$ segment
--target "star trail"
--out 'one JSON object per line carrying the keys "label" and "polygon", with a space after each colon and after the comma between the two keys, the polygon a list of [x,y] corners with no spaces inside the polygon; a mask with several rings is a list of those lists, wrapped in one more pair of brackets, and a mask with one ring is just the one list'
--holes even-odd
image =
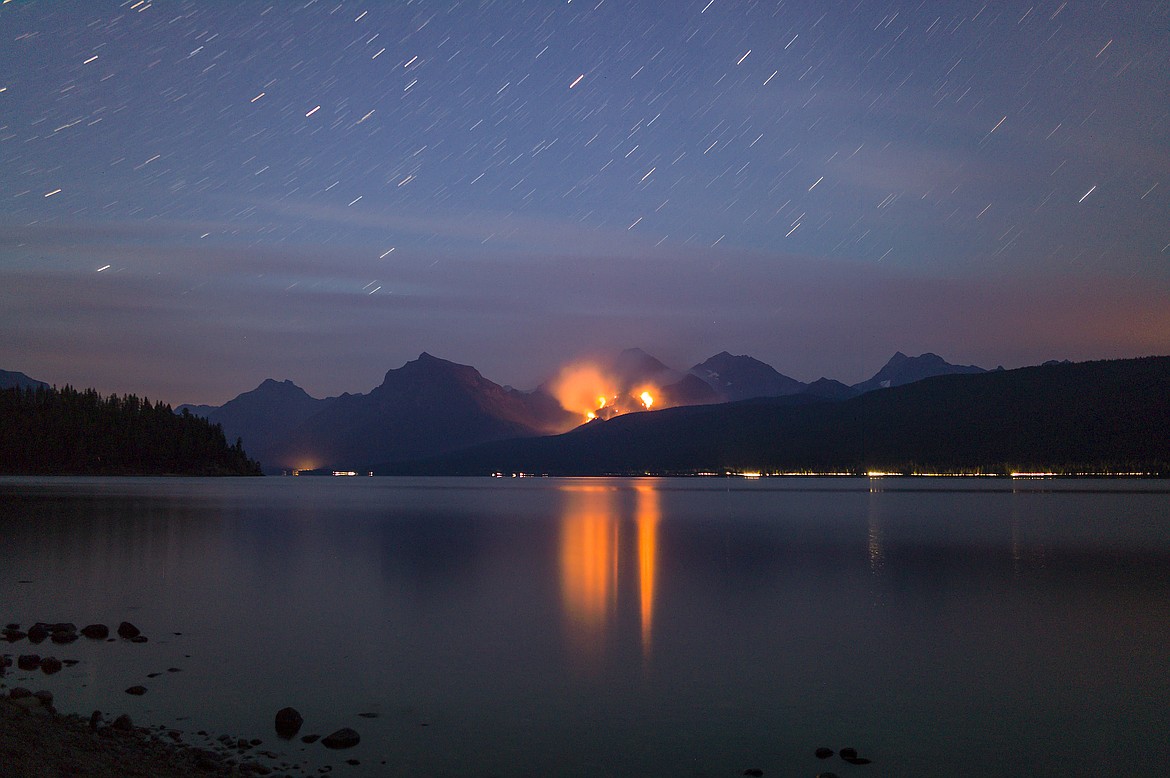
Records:
{"label": "star trail", "polygon": [[211,2],[5,1],[0,14],[0,366],[50,381],[149,394],[171,401],[221,402],[269,377],[291,378],[317,396],[369,389],[385,371],[424,351],[472,365],[498,382],[531,387],[577,353],[638,346],[683,369],[721,350],[751,354],[800,380],[866,378],[897,349],[986,366],[1167,353],[1170,334],[1170,7],[1161,2],[946,3],[566,0]]}

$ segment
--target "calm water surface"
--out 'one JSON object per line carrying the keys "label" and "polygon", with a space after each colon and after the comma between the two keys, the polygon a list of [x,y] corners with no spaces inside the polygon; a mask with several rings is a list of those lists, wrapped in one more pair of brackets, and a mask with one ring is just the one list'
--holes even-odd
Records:
{"label": "calm water surface", "polygon": [[[127,712],[138,721],[249,737],[311,769],[334,764],[333,775],[569,776],[735,776],[752,767],[772,776],[1034,775],[1165,775],[1170,757],[1170,483],[1155,481],[793,478],[759,480],[270,478],[242,480],[162,479],[0,479],[0,621],[135,622],[150,643],[0,644],[9,655],[35,651],[81,661],[54,676],[11,672],[5,682],[53,690],[61,710]],[[275,738],[272,715],[287,704],[305,714],[303,734],[352,727],[363,735],[360,746],[342,753]],[[860,767],[811,755],[820,746],[853,746],[874,763]],[[123,694],[134,683],[149,687],[143,698]]]}

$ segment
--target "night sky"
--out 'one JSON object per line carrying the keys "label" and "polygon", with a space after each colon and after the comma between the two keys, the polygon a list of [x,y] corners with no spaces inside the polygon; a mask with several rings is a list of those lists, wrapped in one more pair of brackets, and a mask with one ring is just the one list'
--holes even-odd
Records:
{"label": "night sky", "polygon": [[896,349],[989,367],[1170,352],[1170,3],[1149,2],[754,2],[747,0],[557,0],[228,2],[3,0],[0,23],[0,367],[47,380],[177,402],[221,403],[269,378],[290,378],[316,396],[367,391],[420,351],[475,366],[491,380],[530,388],[576,355],[639,346],[681,370],[722,350],[753,355],[800,381],[825,375],[852,383],[872,375]]}

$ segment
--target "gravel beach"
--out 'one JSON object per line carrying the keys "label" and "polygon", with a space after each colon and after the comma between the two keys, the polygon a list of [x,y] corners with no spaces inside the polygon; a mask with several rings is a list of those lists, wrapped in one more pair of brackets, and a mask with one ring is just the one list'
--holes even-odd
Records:
{"label": "gravel beach", "polygon": [[130,728],[120,730],[107,721],[92,729],[89,719],[73,715],[58,715],[44,705],[0,697],[0,761],[4,775],[16,778],[72,778],[76,776],[142,778],[177,778],[189,776],[215,776],[280,775],[270,768],[258,763],[245,761],[232,765],[222,754],[173,742],[165,729]]}

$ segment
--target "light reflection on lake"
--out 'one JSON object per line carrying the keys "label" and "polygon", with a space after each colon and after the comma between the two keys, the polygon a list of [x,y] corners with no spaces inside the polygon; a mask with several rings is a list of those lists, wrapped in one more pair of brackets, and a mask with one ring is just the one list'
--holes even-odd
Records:
{"label": "light reflection on lake", "polygon": [[[63,709],[126,711],[139,720],[265,739],[264,745],[312,768],[330,764],[350,775],[737,775],[754,766],[771,775],[968,775],[1159,774],[1170,757],[1163,734],[1170,729],[1170,490],[1159,481],[1015,481],[1004,479],[390,479],[0,479],[0,621],[135,621],[152,637],[144,646],[83,642],[37,649],[82,661],[54,676],[10,674],[6,683],[51,689]],[[363,743],[342,755],[273,738],[271,715],[291,703],[306,715],[306,732],[353,726]],[[811,756],[817,746],[855,746],[875,762],[863,768]],[[148,695],[133,699],[121,691],[136,682],[149,686]],[[32,650],[25,641],[0,650],[14,655]],[[146,679],[172,665],[183,672]]]}
{"label": "light reflection on lake", "polygon": [[605,486],[565,487],[565,503],[561,521],[561,576],[566,627],[572,647],[586,662],[595,663],[604,650],[609,623],[615,616],[618,581],[618,544],[620,518],[615,506],[617,492]]}
{"label": "light reflection on lake", "polygon": [[633,484],[633,492],[607,484],[566,484],[558,487],[564,499],[560,521],[560,567],[566,632],[572,649],[584,666],[598,666],[611,639],[609,632],[615,625],[618,589],[637,592],[642,656],[649,661],[652,649],[658,525],[660,518],[659,491],[651,481],[641,481]]}

